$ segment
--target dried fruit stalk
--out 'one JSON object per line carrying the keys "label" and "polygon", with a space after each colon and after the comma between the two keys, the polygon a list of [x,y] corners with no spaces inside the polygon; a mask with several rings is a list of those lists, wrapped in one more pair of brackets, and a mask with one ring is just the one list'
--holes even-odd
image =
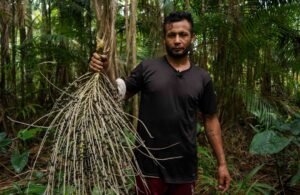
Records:
{"label": "dried fruit stalk", "polygon": [[[107,76],[101,73],[88,73],[72,82],[57,100],[51,113],[56,113],[47,131],[48,132],[55,126],[55,133],[53,139],[53,147],[50,162],[48,168],[49,173],[47,186],[45,194],[104,194],[128,194],[129,186],[135,182],[135,175],[142,175],[133,153],[133,149],[146,148],[143,142],[135,132],[133,127],[127,120],[128,115],[122,109],[117,99],[118,94],[116,89],[110,81]],[[103,51],[103,47],[102,40],[99,41],[97,51]],[[41,148],[43,147],[50,133],[46,133],[42,143]],[[146,155],[154,158],[148,150]]]}

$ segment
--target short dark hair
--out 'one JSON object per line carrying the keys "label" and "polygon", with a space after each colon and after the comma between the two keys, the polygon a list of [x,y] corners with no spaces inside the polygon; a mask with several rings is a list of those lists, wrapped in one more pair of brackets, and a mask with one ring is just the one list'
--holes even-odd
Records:
{"label": "short dark hair", "polygon": [[194,32],[194,25],[192,16],[190,12],[180,11],[175,11],[173,12],[172,12],[167,16],[164,19],[163,28],[164,36],[166,33],[166,25],[174,22],[178,22],[183,20],[187,20],[190,24],[191,25],[191,29],[190,31],[192,35]]}

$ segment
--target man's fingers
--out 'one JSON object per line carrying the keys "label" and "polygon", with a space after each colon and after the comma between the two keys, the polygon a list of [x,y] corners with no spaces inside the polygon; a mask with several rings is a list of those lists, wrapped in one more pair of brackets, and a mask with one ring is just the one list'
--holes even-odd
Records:
{"label": "man's fingers", "polygon": [[93,71],[98,72],[102,71],[103,69],[103,67],[99,66],[95,67],[95,66],[90,65],[90,67]]}
{"label": "man's fingers", "polygon": [[103,61],[107,61],[108,59],[107,55],[100,55],[101,60]]}
{"label": "man's fingers", "polygon": [[225,182],[225,186],[223,187],[225,187],[223,191],[224,192],[225,192],[229,189],[230,183],[231,178],[230,177],[226,177]]}
{"label": "man's fingers", "polygon": [[98,58],[91,58],[91,62],[94,64],[98,65],[102,65],[104,63],[102,61],[97,59]]}
{"label": "man's fingers", "polygon": [[90,69],[96,72],[99,72],[99,70],[94,68],[93,66],[90,66]]}
{"label": "man's fingers", "polygon": [[225,186],[220,184],[218,186],[218,190],[222,191],[223,193],[225,190]]}
{"label": "man's fingers", "polygon": [[219,187],[218,185],[219,190],[223,191],[221,192],[224,193],[229,189],[230,184],[230,180],[231,180],[229,176],[222,176],[224,177],[220,177],[219,180]]}
{"label": "man's fingers", "polygon": [[224,177],[222,176],[218,178],[218,184],[219,184],[218,188],[221,190],[225,189],[224,188]]}
{"label": "man's fingers", "polygon": [[226,165],[221,165],[223,166],[219,166],[218,171],[218,189],[223,192],[222,193],[226,192],[229,188],[231,178]]}
{"label": "man's fingers", "polygon": [[103,71],[107,69],[108,63],[107,64],[108,60],[107,55],[100,55],[95,52],[92,56],[90,60],[89,65],[90,69],[97,72]]}
{"label": "man's fingers", "polygon": [[97,64],[92,61],[89,63],[89,67],[93,70],[97,72],[99,72],[103,70],[103,66],[99,64]]}
{"label": "man's fingers", "polygon": [[105,61],[109,60],[108,59],[108,56],[105,54],[99,55],[99,54],[95,52],[94,51],[93,55],[92,59],[93,58],[100,61],[100,60]]}
{"label": "man's fingers", "polygon": [[93,57],[100,60],[100,55],[95,52],[93,53]]}

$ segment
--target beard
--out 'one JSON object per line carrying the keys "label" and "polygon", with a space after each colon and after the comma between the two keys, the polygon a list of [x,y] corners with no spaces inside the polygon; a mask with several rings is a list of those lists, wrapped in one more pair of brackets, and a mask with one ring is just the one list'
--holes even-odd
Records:
{"label": "beard", "polygon": [[189,52],[192,48],[192,43],[190,43],[181,53],[177,53],[172,50],[175,48],[172,48],[167,45],[166,46],[166,51],[169,56],[177,59],[185,57],[189,54]]}

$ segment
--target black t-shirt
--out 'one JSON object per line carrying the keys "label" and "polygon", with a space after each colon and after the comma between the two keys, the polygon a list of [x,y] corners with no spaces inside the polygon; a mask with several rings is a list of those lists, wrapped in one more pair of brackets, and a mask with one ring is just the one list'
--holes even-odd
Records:
{"label": "black t-shirt", "polygon": [[[179,73],[169,64],[165,57],[157,59],[146,60],[142,62],[132,71],[130,76],[125,81],[127,90],[132,93],[141,92],[141,96],[139,117],[143,122],[153,137],[151,139],[141,123],[139,123],[137,131],[140,136],[152,153],[158,160],[159,164],[155,163],[153,160],[137,150],[135,152],[138,163],[144,175],[151,177],[159,177],[168,183],[180,183],[191,182],[196,179],[197,165],[196,142],[196,117],[197,111],[207,114],[214,114],[216,111],[216,100],[211,79],[209,75],[205,70],[193,65],[187,70]],[[142,151],[144,149],[138,148]]]}

